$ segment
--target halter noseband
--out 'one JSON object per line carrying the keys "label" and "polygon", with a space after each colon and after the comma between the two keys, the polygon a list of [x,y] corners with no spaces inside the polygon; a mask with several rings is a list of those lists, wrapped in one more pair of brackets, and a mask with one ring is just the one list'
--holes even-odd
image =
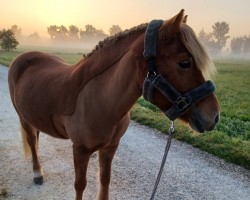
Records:
{"label": "halter noseband", "polygon": [[144,50],[143,54],[145,59],[147,59],[149,64],[149,69],[147,77],[145,79],[143,89],[143,97],[149,102],[153,103],[154,90],[156,89],[168,99],[173,105],[167,110],[165,112],[169,119],[174,120],[178,117],[184,113],[192,106],[193,106],[201,100],[211,95],[215,91],[215,87],[213,83],[209,80],[205,82],[201,85],[194,89],[188,92],[183,94],[179,92],[164,78],[160,75],[157,75],[155,71],[155,58],[157,54],[156,52],[157,46],[157,39],[158,31],[164,20],[154,20],[149,23],[145,35]]}

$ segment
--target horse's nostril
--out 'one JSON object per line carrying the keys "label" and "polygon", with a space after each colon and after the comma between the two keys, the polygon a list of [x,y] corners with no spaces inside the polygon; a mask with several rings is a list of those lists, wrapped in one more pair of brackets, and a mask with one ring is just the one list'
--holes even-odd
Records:
{"label": "horse's nostril", "polygon": [[216,125],[219,121],[219,114],[217,114],[215,118],[215,123]]}

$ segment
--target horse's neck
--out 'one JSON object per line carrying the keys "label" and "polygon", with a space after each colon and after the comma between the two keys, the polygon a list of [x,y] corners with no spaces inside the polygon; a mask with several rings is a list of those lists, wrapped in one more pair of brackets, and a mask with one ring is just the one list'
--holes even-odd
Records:
{"label": "horse's neck", "polygon": [[134,42],[142,33],[137,33],[130,35],[126,38],[124,38],[118,41],[113,44],[111,44],[107,47],[100,48],[100,49],[96,51],[93,55],[85,59],[83,59],[72,68],[72,79],[76,85],[80,85],[84,86],[86,82],[87,82],[96,76],[103,73],[118,62],[119,62],[122,57],[131,49],[131,46]]}
{"label": "horse's neck", "polygon": [[137,73],[137,69],[136,65],[135,58],[132,52],[128,52],[117,64],[112,67],[114,68],[109,71],[113,72],[109,78],[108,71],[107,76],[109,79],[110,77],[112,81],[108,82],[108,88],[110,96],[106,100],[109,101],[109,105],[113,107],[110,109],[114,111],[113,115],[117,116],[118,118],[123,116],[125,113],[129,112],[129,111],[135,102],[141,95],[142,91],[138,84]]}
{"label": "horse's neck", "polygon": [[[103,72],[89,81],[89,82],[81,93],[83,96],[87,95],[91,96],[93,102],[87,102],[91,105],[100,107],[98,109],[102,110],[103,116],[107,116],[112,117],[117,120],[127,114],[135,102],[141,95],[142,90],[138,84],[138,69],[135,52],[134,53],[133,45],[135,45],[136,40],[139,36],[133,38],[130,43],[125,43],[129,46],[124,47],[125,51],[114,62]],[[142,50],[140,50],[140,54],[142,55]],[[143,45],[143,41],[141,41],[141,45]],[[105,53],[103,56],[105,57]],[[100,112],[98,115],[100,116]],[[86,92],[86,94],[83,93]]]}

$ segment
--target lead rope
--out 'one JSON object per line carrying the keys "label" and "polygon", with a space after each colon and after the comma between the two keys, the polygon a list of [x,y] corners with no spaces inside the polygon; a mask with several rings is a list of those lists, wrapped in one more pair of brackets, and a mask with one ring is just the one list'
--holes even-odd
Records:
{"label": "lead rope", "polygon": [[153,200],[156,193],[157,188],[160,181],[160,180],[163,170],[166,160],[170,147],[171,143],[174,133],[174,121],[171,121],[171,125],[169,129],[169,134],[167,144],[165,148],[165,150],[161,165],[154,187],[153,191],[151,195],[150,200]]}

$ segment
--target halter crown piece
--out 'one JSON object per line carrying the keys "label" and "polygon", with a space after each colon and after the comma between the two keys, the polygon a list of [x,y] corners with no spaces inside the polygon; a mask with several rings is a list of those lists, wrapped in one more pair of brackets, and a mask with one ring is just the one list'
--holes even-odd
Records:
{"label": "halter crown piece", "polygon": [[143,55],[146,60],[148,60],[149,65],[149,69],[148,74],[144,81],[143,92],[143,97],[149,102],[153,103],[154,93],[155,89],[162,93],[165,98],[172,103],[172,106],[164,112],[170,120],[174,120],[178,117],[185,113],[189,108],[193,106],[201,100],[211,95],[215,91],[215,87],[213,83],[209,80],[205,82],[201,85],[194,89],[188,92],[183,94],[177,91],[174,86],[170,84],[167,80],[160,75],[157,75],[156,71],[155,60],[157,57],[157,41],[158,31],[164,20],[152,20],[149,24],[146,30],[144,44],[144,50]]}

